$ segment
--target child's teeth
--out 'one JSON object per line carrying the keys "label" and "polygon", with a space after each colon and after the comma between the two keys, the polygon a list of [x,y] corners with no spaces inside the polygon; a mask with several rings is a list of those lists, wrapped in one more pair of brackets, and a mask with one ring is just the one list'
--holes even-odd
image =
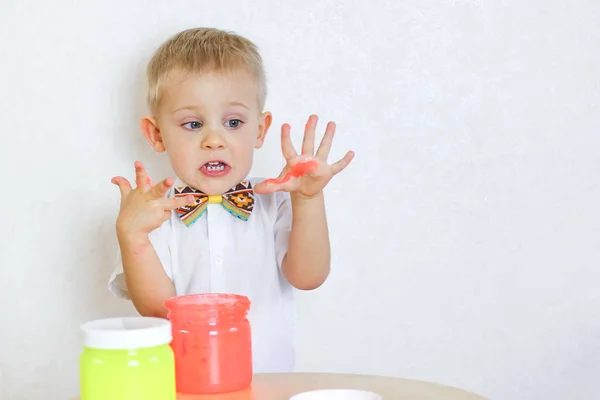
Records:
{"label": "child's teeth", "polygon": [[220,171],[224,170],[225,166],[225,165],[219,162],[209,162],[206,167],[207,170],[210,171]]}

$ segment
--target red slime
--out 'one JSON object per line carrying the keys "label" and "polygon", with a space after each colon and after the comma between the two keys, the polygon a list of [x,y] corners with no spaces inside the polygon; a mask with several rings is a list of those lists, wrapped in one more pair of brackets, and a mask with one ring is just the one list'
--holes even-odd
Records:
{"label": "red slime", "polygon": [[311,172],[317,169],[319,165],[317,161],[313,159],[308,161],[300,162],[291,167],[290,171],[281,179],[275,179],[273,178],[264,180],[263,183],[267,183],[280,184],[287,182],[292,177],[299,177]]}

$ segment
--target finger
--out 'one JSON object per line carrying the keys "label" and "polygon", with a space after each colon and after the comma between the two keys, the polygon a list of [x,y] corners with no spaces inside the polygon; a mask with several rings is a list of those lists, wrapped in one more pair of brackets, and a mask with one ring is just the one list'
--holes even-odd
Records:
{"label": "finger", "polygon": [[322,140],[316,154],[316,157],[326,161],[330,152],[331,147],[336,128],[335,122],[329,122]]}
{"label": "finger", "polygon": [[166,178],[166,179],[160,182],[151,188],[150,193],[151,197],[155,199],[157,199],[164,198],[166,194],[170,187],[174,184],[174,180],[171,178]]}
{"label": "finger", "polygon": [[276,192],[290,192],[295,191],[299,187],[301,183],[301,179],[296,177],[291,177],[290,179],[282,183],[267,182],[263,181],[262,184],[267,186],[269,193]]}
{"label": "finger", "polygon": [[302,154],[312,156],[314,152],[315,133],[318,120],[318,117],[315,115],[311,115],[306,123],[304,137],[302,147]]}
{"label": "finger", "polygon": [[195,199],[193,195],[188,195],[186,196],[180,196],[172,198],[168,198],[160,199],[159,201],[164,210],[173,210],[194,203]]}
{"label": "finger", "polygon": [[277,183],[269,181],[264,181],[254,186],[254,191],[259,194],[268,194],[281,191],[288,191],[287,188],[291,182],[289,181],[282,183]]}
{"label": "finger", "polygon": [[144,189],[148,189],[151,185],[151,180],[146,171],[144,166],[142,162],[138,161],[137,160],[134,164],[136,172],[136,183],[137,187]]}
{"label": "finger", "polygon": [[254,192],[258,194],[270,194],[276,192],[278,187],[282,185],[279,184],[278,184],[262,182],[257,184],[254,187]]}
{"label": "finger", "polygon": [[282,125],[281,132],[282,132],[281,137],[282,154],[287,161],[290,161],[298,156],[298,155],[292,143],[291,138],[290,129],[291,131],[290,125],[286,123]]}
{"label": "finger", "polygon": [[337,174],[347,167],[354,157],[355,153],[353,151],[349,151],[342,159],[331,165],[331,167],[333,175]]}
{"label": "finger", "polygon": [[132,188],[129,182],[126,178],[119,176],[112,178],[111,183],[112,183],[118,186],[120,191],[121,195],[122,198],[126,197],[132,189]]}
{"label": "finger", "polygon": [[[284,180],[286,174],[281,173],[277,178],[273,178],[264,180],[263,181],[259,183],[263,185],[267,185],[270,187],[278,187],[282,185],[287,182],[287,179],[284,183]],[[288,180],[290,179],[289,177]]]}

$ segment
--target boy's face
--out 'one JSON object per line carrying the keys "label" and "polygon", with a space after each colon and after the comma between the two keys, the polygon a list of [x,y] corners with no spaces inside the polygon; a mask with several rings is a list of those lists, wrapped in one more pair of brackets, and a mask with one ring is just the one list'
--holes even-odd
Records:
{"label": "boy's face", "polygon": [[178,177],[188,185],[209,194],[221,194],[246,178],[252,165],[254,149],[260,148],[271,122],[271,113],[263,113],[259,110],[257,97],[258,91],[253,77],[246,70],[241,69],[228,72],[187,73],[177,70],[171,71],[163,87],[161,101],[154,118],[148,117],[143,119],[142,126],[145,135],[156,151],[167,151],[173,168]]}

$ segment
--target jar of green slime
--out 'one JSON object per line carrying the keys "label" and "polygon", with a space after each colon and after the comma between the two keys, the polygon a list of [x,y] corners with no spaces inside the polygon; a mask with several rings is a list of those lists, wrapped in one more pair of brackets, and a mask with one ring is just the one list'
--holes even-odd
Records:
{"label": "jar of green slime", "polygon": [[84,349],[80,357],[80,395],[82,400],[176,400],[174,355],[170,345],[172,338],[170,322],[166,319],[145,317],[127,317],[125,318],[112,318],[92,321],[82,325]]}

